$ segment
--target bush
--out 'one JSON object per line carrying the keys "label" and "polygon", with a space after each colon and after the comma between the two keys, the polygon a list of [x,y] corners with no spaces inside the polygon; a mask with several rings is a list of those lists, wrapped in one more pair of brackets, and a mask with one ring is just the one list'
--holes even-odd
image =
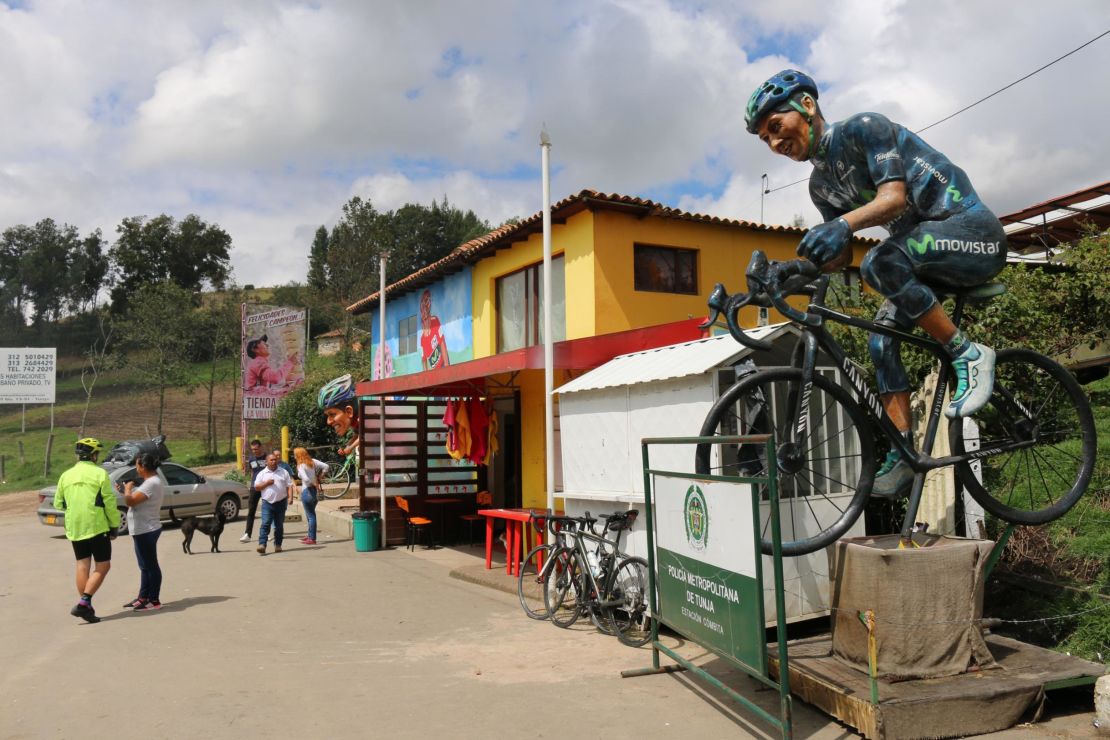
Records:
{"label": "bush", "polygon": [[223,475],[224,480],[240,483],[245,485],[249,483],[249,482],[245,475],[237,468],[233,468]]}
{"label": "bush", "polygon": [[302,385],[288,394],[278,403],[271,421],[271,435],[279,439],[281,426],[288,426],[292,446],[316,447],[321,446],[335,446],[339,443],[333,431],[326,424],[323,412],[317,408],[316,401],[319,388],[333,376],[322,378],[320,374],[310,374]]}

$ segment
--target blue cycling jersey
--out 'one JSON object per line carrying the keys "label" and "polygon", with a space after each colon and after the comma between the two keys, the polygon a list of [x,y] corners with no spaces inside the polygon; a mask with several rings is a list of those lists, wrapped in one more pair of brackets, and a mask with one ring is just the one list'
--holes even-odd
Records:
{"label": "blue cycling jersey", "polygon": [[817,152],[811,161],[815,169],[810,179],[810,197],[826,222],[860,207],[874,199],[879,185],[889,181],[905,181],[907,190],[907,210],[888,226],[892,234],[904,232],[919,222],[942,220],[953,214],[961,212],[978,203],[978,197],[964,171],[912,132],[878,113],[861,113],[826,127],[818,144]]}
{"label": "blue cycling jersey", "polygon": [[[964,287],[980,284],[997,274],[1005,265],[1006,241],[1002,225],[977,195],[964,171],[913,133],[877,113],[862,113],[826,127],[811,161],[815,169],[810,179],[810,197],[827,222],[864,205],[875,198],[879,186],[888,181],[905,181],[907,208],[887,226],[891,236],[870,250],[860,264],[861,275],[867,283],[887,298],[875,319],[908,328],[937,302],[931,286]],[[880,393],[893,393],[908,390],[910,384],[900,357],[900,341],[877,333],[871,337],[869,348],[876,365]]]}

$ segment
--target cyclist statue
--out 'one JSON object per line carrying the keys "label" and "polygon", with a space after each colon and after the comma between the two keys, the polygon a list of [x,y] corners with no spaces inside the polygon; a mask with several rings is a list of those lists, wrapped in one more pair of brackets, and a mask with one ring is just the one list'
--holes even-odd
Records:
{"label": "cyclist statue", "polygon": [[347,374],[330,381],[321,388],[318,394],[318,407],[324,412],[327,425],[331,427],[341,442],[339,453],[344,456],[357,453],[359,437],[357,431],[358,418],[355,384],[351,375]]}
{"label": "cyclist statue", "polygon": [[[809,183],[811,199],[826,221],[807,231],[797,251],[827,272],[843,269],[851,260],[849,244],[853,232],[873,226],[885,226],[890,236],[868,252],[860,265],[862,279],[886,298],[875,321],[909,330],[914,324],[947,347],[957,380],[952,401],[944,411],[949,418],[971,416],[989,400],[993,384],[994,350],[969,340],[957,329],[925,281],[952,287],[971,287],[988,281],[1004,268],[1007,246],[1001,223],[979,199],[965,172],[909,130],[877,113],[860,113],[838,122],[826,123],[817,104],[818,90],[813,78],[794,70],[783,70],[758,87],[747,102],[745,117],[748,132],[759,136],[773,152],[814,166]],[[909,382],[900,357],[900,341],[873,333],[869,345],[884,409],[907,440],[912,439]],[[891,497],[906,493],[915,473],[896,450],[891,450],[876,476],[873,494]]]}

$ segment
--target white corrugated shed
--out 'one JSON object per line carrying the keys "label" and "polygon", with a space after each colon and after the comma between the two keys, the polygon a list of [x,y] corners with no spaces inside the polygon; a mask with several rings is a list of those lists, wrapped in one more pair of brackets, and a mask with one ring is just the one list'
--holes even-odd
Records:
{"label": "white corrugated shed", "polygon": [[[556,393],[562,395],[589,390],[595,390],[662,381],[703,374],[714,368],[730,364],[751,351],[726,334],[619,356],[556,389]],[[774,339],[785,332],[793,331],[789,324],[783,323],[749,330],[745,333],[755,339]]]}
{"label": "white corrugated shed", "polygon": [[[723,335],[620,356],[556,389],[559,394],[559,420],[564,509],[568,515],[600,514],[644,507],[644,481],[641,439],[656,437],[689,437],[699,435],[707,414],[722,391],[719,384],[733,382],[730,367],[750,358],[761,367],[788,366],[799,332],[792,324],[779,324],[747,331],[750,336],[773,341],[770,352],[754,351]],[[828,568],[824,550],[810,555],[783,560],[787,618],[791,621],[824,613],[828,603]],[[652,469],[695,473],[693,445],[659,445],[651,450]],[[646,556],[647,541],[644,524],[638,522],[621,547],[628,554]],[[764,594],[768,615],[775,612],[773,588]],[[862,516],[849,535],[864,535],[864,522]],[[764,521],[769,515],[766,503],[760,505]],[[764,558],[764,573],[771,573],[771,562]],[[800,513],[813,512],[812,505]]]}

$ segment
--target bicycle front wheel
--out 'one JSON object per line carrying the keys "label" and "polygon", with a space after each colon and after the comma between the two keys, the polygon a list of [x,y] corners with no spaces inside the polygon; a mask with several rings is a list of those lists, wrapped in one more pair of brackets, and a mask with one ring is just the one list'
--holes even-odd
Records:
{"label": "bicycle front wheel", "polygon": [[[997,352],[994,387],[990,401],[968,419],[953,419],[949,426],[953,454],[1017,443],[1023,446],[955,465],[958,476],[969,493],[987,511],[1008,522],[1029,525],[1043,524],[1064,515],[1079,499],[1088,487],[1096,459],[1096,429],[1086,394],[1070,372],[1051,359],[1030,350],[1010,349]],[[975,469],[981,461],[981,476]]]}
{"label": "bicycle front wheel", "polygon": [[549,615],[545,601],[544,592],[545,582],[558,563],[551,558],[555,546],[542,544],[530,551],[521,564],[517,587],[518,598],[525,613],[531,619],[546,620]]}
{"label": "bicycle front wheel", "polygon": [[[770,434],[775,444],[780,515],[782,555],[799,556],[821,549],[843,536],[861,515],[871,491],[875,472],[874,448],[866,415],[848,393],[832,379],[821,372],[815,373],[808,398],[803,392],[803,373],[798,368],[778,368],[754,372],[735,383],[712,406],[700,431],[701,437]],[[748,477],[766,477],[769,471],[765,445],[704,443],[697,446],[695,461],[696,473]],[[763,553],[774,554],[769,513],[763,505],[761,533]],[[765,489],[760,501],[769,500]]]}
{"label": "bicycle front wheel", "polygon": [[576,551],[566,548],[558,548],[551,556],[561,562],[565,562],[566,567],[554,570],[544,583],[544,595],[546,608],[550,619],[556,625],[563,628],[568,628],[576,622],[583,612],[585,600],[586,577],[583,569],[584,564]]}
{"label": "bicycle front wheel", "polygon": [[618,638],[624,644],[635,647],[645,645],[651,638],[651,619],[649,611],[649,594],[648,563],[641,557],[628,557],[621,561],[616,572],[603,612],[611,623]]}
{"label": "bicycle front wheel", "polygon": [[333,464],[322,480],[322,484],[319,488],[319,492],[322,497],[328,499],[336,499],[343,498],[348,492],[353,481],[353,463],[343,462]]}

